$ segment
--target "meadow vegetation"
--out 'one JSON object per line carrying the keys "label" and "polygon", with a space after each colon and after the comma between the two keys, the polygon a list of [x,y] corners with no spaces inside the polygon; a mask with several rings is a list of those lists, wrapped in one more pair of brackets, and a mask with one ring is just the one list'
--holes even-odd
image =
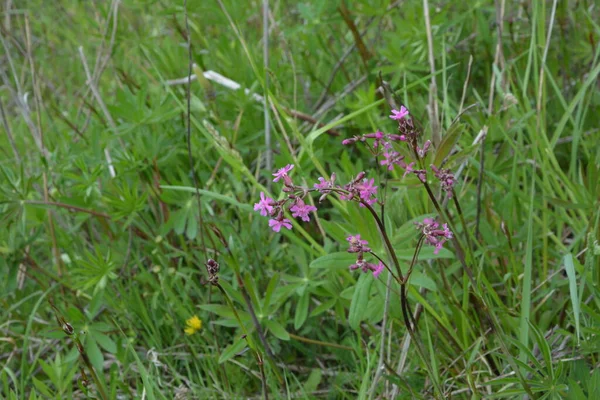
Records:
{"label": "meadow vegetation", "polygon": [[0,399],[448,399],[599,399],[600,391],[600,7],[596,1],[436,0],[270,1],[266,14],[261,0],[133,0],[89,1],[4,0],[0,14]]}

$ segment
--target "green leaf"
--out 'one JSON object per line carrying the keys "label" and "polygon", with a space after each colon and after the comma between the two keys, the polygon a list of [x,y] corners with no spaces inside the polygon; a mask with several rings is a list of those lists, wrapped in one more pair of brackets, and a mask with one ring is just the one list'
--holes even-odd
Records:
{"label": "green leaf", "polygon": [[425,275],[419,271],[413,270],[409,282],[409,284],[416,286],[423,287],[431,291],[437,291],[437,286],[435,282],[430,278]]}
{"label": "green leaf", "polygon": [[[203,310],[208,311],[217,315],[223,318],[234,319],[235,315],[229,306],[217,304],[205,304],[197,307]],[[243,312],[239,312],[240,318],[244,320]]]}
{"label": "green leaf", "polygon": [[315,391],[318,387],[321,382],[322,377],[322,373],[321,369],[317,368],[311,370],[309,376],[304,385],[304,390],[306,393],[310,393]]}
{"label": "green leaf", "polygon": [[236,354],[240,352],[245,348],[246,344],[246,340],[242,338],[239,338],[232,344],[225,349],[221,355],[218,361],[219,364],[223,363],[235,356]]}
{"label": "green leaf", "polygon": [[321,304],[315,308],[311,311],[310,316],[313,317],[320,315],[322,313],[327,310],[332,309],[337,301],[337,298],[332,298]]}
{"label": "green leaf", "polygon": [[583,391],[581,387],[575,380],[569,378],[568,383],[568,390],[567,399],[570,400],[587,400],[588,398]]}
{"label": "green leaf", "polygon": [[[253,207],[249,204],[242,203],[231,197],[221,194],[202,189],[198,189],[198,191],[201,195],[211,199],[220,201],[231,204],[242,209],[246,211],[252,211]],[[179,186],[161,185],[160,188],[167,190],[182,191],[187,192],[196,193],[196,189],[192,187]]]}
{"label": "green leaf", "polygon": [[41,381],[34,377],[32,377],[32,379],[33,383],[37,390],[38,390],[45,396],[49,398],[50,398],[54,397],[53,393],[47,385]]}
{"label": "green leaf", "polygon": [[[588,383],[588,394],[591,396],[597,396],[600,392],[600,368],[596,368],[593,373]],[[592,398],[596,398],[598,397],[594,397]]]}
{"label": "green leaf", "polygon": [[[519,332],[519,339],[524,348],[527,348],[529,340],[529,327],[528,322],[531,316],[531,301],[532,281],[533,259],[533,219],[534,211],[535,189],[535,178],[532,176],[530,198],[527,223],[527,239],[525,249],[526,252],[522,287],[521,308]],[[522,348],[518,360],[522,362],[526,361],[527,355]]]}
{"label": "green leaf", "polygon": [[281,340],[288,341],[290,340],[290,336],[286,329],[280,324],[277,322],[273,320],[266,320],[265,324],[274,336]]}
{"label": "green leaf", "polygon": [[552,359],[551,350],[549,345],[544,336],[534,324],[529,321],[529,326],[531,330],[534,334],[534,338],[543,357],[546,365],[545,365],[549,375],[554,381],[554,371],[552,363]]}
{"label": "green leaf", "polygon": [[98,332],[94,332],[90,334],[92,334],[94,338],[102,348],[103,348],[108,352],[114,354],[117,352],[117,346],[113,340],[108,336],[102,333]]}
{"label": "green leaf", "polygon": [[465,124],[461,123],[455,123],[448,129],[442,140],[437,148],[434,161],[433,163],[436,167],[440,167],[443,161],[450,152],[457,142],[465,128]]}
{"label": "green leaf", "polygon": [[263,301],[263,308],[265,311],[269,311],[269,306],[270,308],[272,296],[279,282],[279,274],[275,273],[270,280],[266,290],[265,295]]}
{"label": "green leaf", "polygon": [[580,339],[580,312],[579,299],[577,289],[577,282],[573,257],[571,253],[565,255],[563,260],[569,282],[569,287],[571,302],[573,310],[577,338],[578,344]]}
{"label": "green leaf", "polygon": [[296,309],[294,320],[294,329],[297,330],[303,325],[307,318],[308,314],[310,294],[309,290],[305,290],[301,296]]}
{"label": "green leaf", "polygon": [[356,330],[359,327],[360,323],[363,319],[365,311],[368,305],[370,292],[371,287],[374,281],[372,274],[368,273],[369,274],[361,274],[361,275],[356,285],[356,289],[352,298],[348,317],[349,321],[350,327]]}
{"label": "green leaf", "polygon": [[185,231],[186,224],[187,218],[187,214],[185,210],[180,210],[176,212],[171,216],[170,222],[172,225],[175,232],[176,233],[180,235],[181,234]]}
{"label": "green leaf", "polygon": [[[445,248],[440,249],[439,254],[434,254],[435,248],[431,246],[424,246],[420,251],[418,257],[418,261],[422,261],[436,259],[451,259],[455,258],[454,254],[449,250]],[[396,254],[399,260],[411,261],[414,255],[415,249],[413,248],[406,248],[402,249],[395,249]]]}
{"label": "green leaf", "polygon": [[327,268],[338,269],[348,268],[351,264],[355,263],[356,259],[356,255],[351,253],[343,252],[333,252],[325,255],[314,260],[310,264],[310,268],[321,269]]}
{"label": "green leaf", "polygon": [[546,200],[551,204],[555,206],[567,209],[571,209],[576,210],[576,209],[587,210],[592,208],[593,206],[589,204],[582,204],[569,202],[556,198],[546,197]]}
{"label": "green leaf", "polygon": [[193,212],[192,211],[187,219],[186,236],[186,237],[191,240],[195,239],[196,236],[198,231],[198,223]]}

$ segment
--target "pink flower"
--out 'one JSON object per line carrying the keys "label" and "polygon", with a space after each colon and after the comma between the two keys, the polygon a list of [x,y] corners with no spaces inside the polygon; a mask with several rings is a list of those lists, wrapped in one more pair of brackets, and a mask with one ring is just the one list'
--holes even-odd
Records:
{"label": "pink flower", "polygon": [[357,235],[351,235],[346,238],[346,239],[350,244],[351,245],[368,245],[368,241],[361,239],[361,235],[359,234]]}
{"label": "pink flower", "polygon": [[421,230],[422,233],[425,238],[426,243],[435,247],[434,254],[438,254],[441,249],[446,241],[453,238],[453,233],[451,232],[446,224],[443,225],[443,229],[439,229],[439,223],[435,219],[431,218],[425,218],[422,223],[417,222],[416,225],[417,229]]}
{"label": "pink flower", "polygon": [[362,256],[362,253],[366,252],[370,252],[372,250],[368,246],[368,241],[362,240],[360,234],[353,236],[348,236],[346,240],[348,241],[350,246],[347,252],[352,253],[359,253],[359,260]]}
{"label": "pink flower", "polygon": [[280,231],[282,226],[288,229],[289,231],[292,227],[291,223],[292,222],[287,219],[283,218],[279,219],[270,219],[269,222],[269,226],[274,230],[272,231],[278,232]]}
{"label": "pink flower", "polygon": [[335,173],[332,173],[330,180],[325,180],[325,178],[321,177],[318,178],[319,182],[320,183],[314,184],[314,188],[318,190],[319,192],[324,194],[330,192],[330,189],[334,187],[334,184],[336,176]]}
{"label": "pink flower", "polygon": [[367,138],[374,138],[379,140],[384,138],[385,134],[380,131],[376,131],[375,133],[365,134],[364,137]]}
{"label": "pink flower", "polygon": [[266,216],[272,212],[273,208],[271,205],[273,201],[273,199],[266,197],[264,193],[262,191],[260,194],[260,200],[259,202],[254,204],[254,210],[256,211],[260,211],[261,216]]}
{"label": "pink flower", "polygon": [[306,205],[302,199],[297,198],[295,203],[290,209],[292,212],[292,216],[297,218],[300,217],[304,222],[310,222],[309,213],[317,210],[317,208],[311,205]]}
{"label": "pink flower", "polygon": [[429,140],[428,140],[424,143],[423,148],[419,148],[421,147],[417,146],[417,153],[418,154],[420,158],[424,158],[428,151],[431,145],[431,141]]}
{"label": "pink flower", "polygon": [[370,139],[374,138],[375,140],[372,147],[377,148],[381,142],[382,144],[384,139],[386,135],[383,132],[379,131],[375,131],[377,132],[363,135],[364,138],[368,138]]}
{"label": "pink flower", "polygon": [[294,165],[290,164],[288,164],[288,165],[284,167],[279,169],[276,173],[272,174],[276,178],[272,181],[274,182],[278,182],[281,179],[286,177],[288,172],[294,168]]}
{"label": "pink flower", "polygon": [[455,181],[455,178],[452,172],[448,169],[444,169],[442,168],[438,169],[433,163],[430,167],[434,172],[435,177],[439,179],[441,184],[442,189],[446,192],[448,198],[452,198],[452,192]]}
{"label": "pink flower", "polygon": [[405,168],[405,174],[404,172],[403,177],[406,177],[406,175],[415,171],[413,168],[415,162],[411,162],[411,163],[406,165]]}
{"label": "pink flower", "polygon": [[374,278],[378,278],[378,277],[385,268],[384,264],[380,262],[377,265],[372,263],[367,262],[363,259],[359,257],[355,264],[351,264],[348,268],[352,271],[360,269],[365,273],[372,271]]}
{"label": "pink flower", "polygon": [[391,116],[390,114],[390,118],[396,120],[400,120],[402,119],[409,114],[409,111],[403,106],[402,105],[400,111],[393,109],[391,110],[392,114]]}
{"label": "pink flower", "polygon": [[394,165],[401,165],[403,161],[404,157],[397,152],[393,151],[387,151],[387,150],[383,152],[383,154],[386,159],[380,161],[381,166],[382,165],[386,165],[388,166],[388,170],[393,170]]}
{"label": "pink flower", "polygon": [[374,204],[378,200],[375,198],[371,198],[371,196],[375,196],[377,193],[377,186],[374,186],[374,180],[372,177],[370,180],[366,179],[361,184],[357,185],[359,192],[360,198],[365,202],[370,205]]}
{"label": "pink flower", "polygon": [[443,237],[444,235],[447,239],[451,239],[453,238],[453,234],[449,229],[446,223],[445,225],[444,223],[443,228]]}
{"label": "pink flower", "polygon": [[354,137],[346,139],[345,138],[342,142],[343,145],[350,145],[355,143],[358,141],[364,141],[364,139],[358,136],[354,136]]}
{"label": "pink flower", "polygon": [[404,165],[402,166],[405,168],[405,172],[403,176],[403,177],[407,177],[405,176],[410,173],[414,173],[418,178],[421,182],[425,183],[427,181],[426,176],[426,172],[425,170],[415,169],[413,167],[415,163],[411,162],[410,164]]}
{"label": "pink flower", "polygon": [[392,141],[406,141],[406,136],[404,135],[390,134],[389,136],[388,134],[388,139],[390,139]]}
{"label": "pink flower", "polygon": [[373,265],[374,267],[372,270],[374,278],[378,278],[378,277],[385,268],[384,264],[380,261],[377,265]]}

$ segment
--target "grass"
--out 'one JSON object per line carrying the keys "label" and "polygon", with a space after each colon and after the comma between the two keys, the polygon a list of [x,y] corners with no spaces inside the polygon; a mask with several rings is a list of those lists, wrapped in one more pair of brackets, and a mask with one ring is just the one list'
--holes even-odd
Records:
{"label": "grass", "polygon": [[[262,2],[174,0],[92,2],[27,0],[2,2],[0,68],[0,223],[0,399],[333,398],[483,398],[596,399],[600,394],[600,260],[600,90],[600,11],[594,1],[478,2],[405,1],[269,2],[268,62],[265,69]],[[294,163],[293,182],[309,186],[334,172],[342,185],[362,170],[375,179],[386,208],[377,227],[369,210],[328,195],[308,223],[293,218],[293,229],[276,234],[252,208],[262,192],[281,200],[281,182],[273,183],[268,158],[275,169]],[[364,145],[341,146],[342,139],[377,131],[394,132],[397,124],[388,118],[392,104],[404,104],[422,127],[423,139],[435,140],[427,162],[453,170],[456,178],[454,199],[447,200],[432,174],[425,188],[415,176],[382,169]],[[359,233],[391,268],[378,277],[347,269],[357,258],[347,252],[347,236]],[[435,215],[448,222],[455,236],[438,254],[422,242],[414,223]],[[213,72],[190,83],[190,164],[187,141],[188,37],[196,76]],[[203,321],[201,330],[186,336],[186,321],[195,315]],[[237,91],[216,81],[214,72],[241,85]],[[264,95],[268,98],[269,147],[266,142]],[[219,262],[219,272],[205,268],[209,258]],[[411,149],[397,147],[408,158]]]}

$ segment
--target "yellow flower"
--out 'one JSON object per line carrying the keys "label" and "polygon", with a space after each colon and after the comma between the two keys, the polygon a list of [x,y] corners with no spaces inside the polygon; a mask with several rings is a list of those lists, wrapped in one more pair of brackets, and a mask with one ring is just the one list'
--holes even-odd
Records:
{"label": "yellow flower", "polygon": [[191,335],[200,330],[202,326],[202,321],[195,315],[187,320],[186,321],[186,327],[184,330],[186,334]]}

